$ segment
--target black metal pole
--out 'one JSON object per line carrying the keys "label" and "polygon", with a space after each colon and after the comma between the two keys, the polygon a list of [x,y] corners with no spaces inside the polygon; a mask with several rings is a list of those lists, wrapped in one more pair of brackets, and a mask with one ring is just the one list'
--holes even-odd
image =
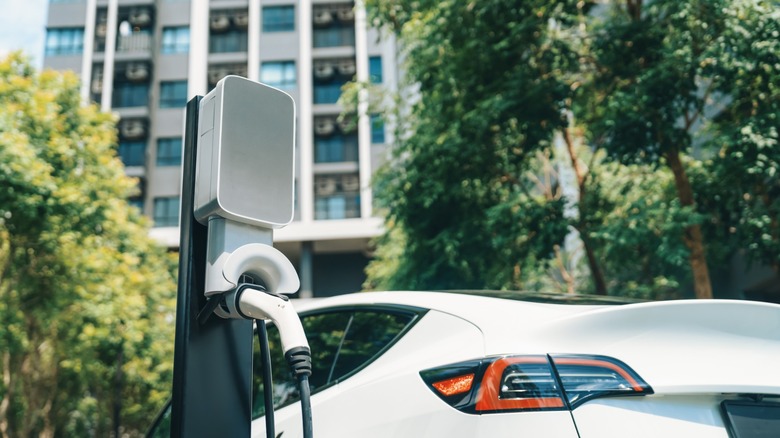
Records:
{"label": "black metal pole", "polygon": [[226,320],[212,315],[203,325],[196,318],[206,301],[203,295],[207,244],[207,227],[194,220],[193,211],[198,132],[198,109],[202,96],[197,96],[187,103],[185,125],[180,223],[180,253],[177,304],[171,427],[171,437],[206,438],[221,436],[228,437],[249,437],[251,430],[251,400],[253,325],[251,320]]}

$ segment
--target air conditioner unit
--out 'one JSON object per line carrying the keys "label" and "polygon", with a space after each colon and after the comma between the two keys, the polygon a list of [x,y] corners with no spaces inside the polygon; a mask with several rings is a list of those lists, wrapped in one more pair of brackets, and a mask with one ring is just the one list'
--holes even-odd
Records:
{"label": "air conditioner unit", "polygon": [[142,120],[136,119],[129,119],[121,122],[120,125],[120,136],[126,139],[137,139],[142,138],[146,136],[146,129],[145,124]]}
{"label": "air conditioner unit", "polygon": [[346,133],[353,132],[357,126],[355,122],[353,117],[347,116],[342,116],[338,121],[338,125],[339,129],[342,133]]}
{"label": "air conditioner unit", "polygon": [[211,17],[210,24],[211,30],[214,31],[219,32],[228,30],[230,26],[230,20],[228,16],[224,14],[219,14]]}
{"label": "air conditioner unit", "polygon": [[151,15],[149,10],[145,8],[135,9],[130,12],[128,19],[131,25],[141,27],[145,27],[151,23]]}
{"label": "air conditioner unit", "polygon": [[230,70],[227,74],[235,75],[244,77],[248,76],[248,70],[246,65],[237,65],[230,69]]}
{"label": "air conditioner unit", "polygon": [[337,12],[337,16],[340,21],[345,22],[351,22],[355,20],[354,9],[351,7],[341,7]]}
{"label": "air conditioner unit", "polygon": [[221,79],[230,73],[224,68],[216,68],[208,71],[208,82],[213,85],[217,83]]}
{"label": "air conditioner unit", "polygon": [[149,76],[149,69],[147,65],[143,63],[133,63],[128,65],[126,70],[125,75],[127,79],[133,82],[139,82],[147,80]]}
{"label": "air conditioner unit", "polygon": [[356,72],[356,65],[354,60],[343,60],[339,62],[338,67],[339,73],[344,76],[353,76]]}
{"label": "air conditioner unit", "polygon": [[334,133],[336,124],[332,118],[321,117],[323,118],[316,118],[315,120],[314,127],[315,135],[320,136],[328,136]]}
{"label": "air conditioner unit", "polygon": [[332,77],[335,72],[334,68],[332,64],[328,62],[320,62],[314,64],[314,74],[315,78],[320,79],[328,79]]}
{"label": "air conditioner unit", "polygon": [[96,37],[101,38],[105,38],[107,34],[107,24],[105,23],[100,23],[96,25],[95,32]]}
{"label": "air conditioner unit", "polygon": [[248,12],[239,12],[233,17],[233,21],[236,27],[242,29],[247,29],[249,24],[249,17]]}
{"label": "air conditioner unit", "polygon": [[313,12],[313,24],[318,27],[326,27],[330,25],[333,21],[333,17],[330,11],[322,9]]}
{"label": "air conditioner unit", "polygon": [[334,194],[336,191],[336,182],[334,178],[328,177],[323,177],[315,180],[315,194],[319,196],[328,196]]}
{"label": "air conditioner unit", "polygon": [[349,175],[342,175],[341,182],[342,190],[346,192],[350,192],[359,191],[360,187],[360,181],[359,176],[355,174]]}
{"label": "air conditioner unit", "polygon": [[90,88],[91,92],[95,94],[99,94],[102,93],[103,83],[102,78],[94,78],[91,83],[91,87]]}

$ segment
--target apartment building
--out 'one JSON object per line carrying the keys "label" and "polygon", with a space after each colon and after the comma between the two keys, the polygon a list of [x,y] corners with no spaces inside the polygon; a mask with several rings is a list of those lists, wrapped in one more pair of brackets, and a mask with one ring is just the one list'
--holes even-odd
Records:
{"label": "apartment building", "polygon": [[184,106],[191,97],[206,94],[225,75],[236,74],[280,88],[293,96],[297,107],[295,222],[274,233],[275,245],[295,263],[301,279],[300,297],[326,296],[360,290],[364,275],[363,270],[370,257],[370,240],[381,232],[382,220],[374,215],[370,177],[384,156],[391,134],[379,118],[367,114],[350,124],[338,124],[340,87],[352,78],[379,83],[392,90],[397,87],[395,42],[367,26],[365,9],[350,0],[50,0],[44,63],[45,68],[76,71],[82,79],[82,98],[118,115],[118,152],[129,175],[138,178],[138,192],[131,202],[154,220],[153,235],[171,248],[177,248]]}

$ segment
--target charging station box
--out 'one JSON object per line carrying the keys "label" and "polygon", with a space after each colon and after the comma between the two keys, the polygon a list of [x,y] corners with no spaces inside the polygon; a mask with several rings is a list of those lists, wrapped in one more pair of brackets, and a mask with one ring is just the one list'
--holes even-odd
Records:
{"label": "charging station box", "polygon": [[226,76],[201,101],[199,111],[194,216],[199,223],[206,224],[210,217],[217,216],[245,224],[267,228],[280,228],[292,222],[294,205],[295,105],[291,96],[272,87],[237,76]]}

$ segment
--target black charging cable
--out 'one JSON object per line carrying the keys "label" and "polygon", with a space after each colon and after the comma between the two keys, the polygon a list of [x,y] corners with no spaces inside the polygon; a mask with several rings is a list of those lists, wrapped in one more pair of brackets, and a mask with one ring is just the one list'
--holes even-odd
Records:
{"label": "black charging cable", "polygon": [[312,415],[310,395],[310,390],[309,377],[312,373],[310,349],[303,347],[295,347],[285,353],[285,357],[292,370],[293,374],[296,378],[298,382],[300,396],[303,428],[303,438],[313,438],[312,421]]}
{"label": "black charging cable", "polygon": [[265,409],[265,416],[266,434],[267,438],[275,438],[275,427],[274,410],[273,389],[272,368],[267,329],[265,321],[261,320],[255,320],[261,353],[261,368],[263,383],[263,390]]}

